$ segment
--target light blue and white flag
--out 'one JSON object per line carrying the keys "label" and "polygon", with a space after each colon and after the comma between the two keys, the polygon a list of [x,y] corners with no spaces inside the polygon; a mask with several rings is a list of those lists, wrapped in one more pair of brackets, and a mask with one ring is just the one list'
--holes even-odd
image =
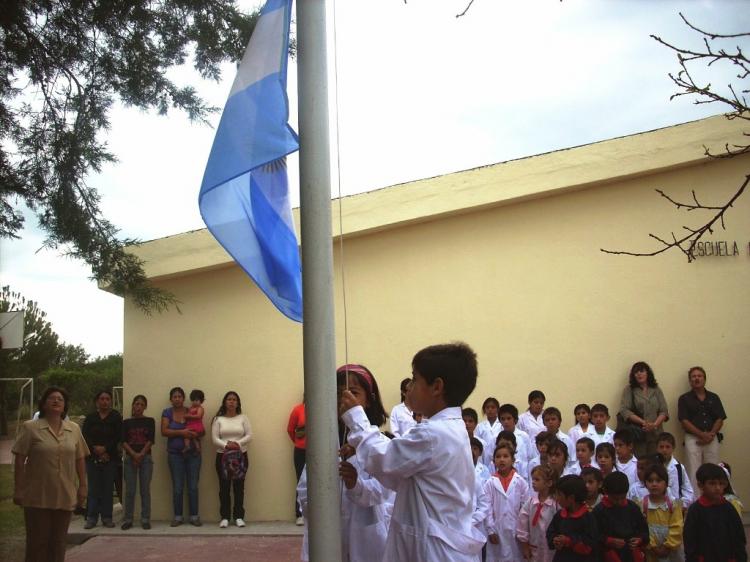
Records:
{"label": "light blue and white flag", "polygon": [[199,196],[199,206],[204,222],[212,234],[281,312],[293,320],[302,321],[302,295],[300,258],[291,214],[285,156],[299,149],[297,136],[288,124],[288,104],[286,86],[291,0],[268,0],[261,13],[244,55],[221,118],[204,174]]}

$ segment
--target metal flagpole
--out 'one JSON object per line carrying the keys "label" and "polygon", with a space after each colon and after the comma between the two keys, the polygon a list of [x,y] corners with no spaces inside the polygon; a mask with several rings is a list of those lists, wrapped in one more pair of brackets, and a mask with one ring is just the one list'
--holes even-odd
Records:
{"label": "metal flagpole", "polygon": [[335,361],[330,173],[326,32],[326,0],[297,0],[298,85],[300,156],[300,193],[304,320],[303,325],[303,339],[307,450],[309,555],[312,562],[337,562],[341,560],[340,497],[337,463],[337,419]]}

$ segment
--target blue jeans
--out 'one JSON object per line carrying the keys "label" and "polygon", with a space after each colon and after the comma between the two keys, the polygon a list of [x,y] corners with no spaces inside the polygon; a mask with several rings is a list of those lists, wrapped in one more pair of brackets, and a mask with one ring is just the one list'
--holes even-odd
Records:
{"label": "blue jeans", "polygon": [[103,463],[96,463],[90,458],[86,458],[86,464],[88,487],[87,512],[87,519],[96,523],[100,515],[103,521],[112,519],[114,482],[117,468],[115,462],[111,461]]}
{"label": "blue jeans", "polygon": [[151,455],[145,455],[137,469],[130,456],[125,456],[124,465],[125,497],[124,508],[124,521],[132,522],[133,518],[136,489],[137,484],[139,485],[141,500],[141,522],[150,522],[150,509],[151,505],[150,486],[153,470],[153,461]]}
{"label": "blue jeans", "polygon": [[176,519],[182,519],[183,513],[183,490],[187,482],[188,499],[190,516],[192,518],[198,517],[198,486],[201,463],[201,457],[199,453],[192,452],[187,454],[168,452],[168,463],[172,479],[173,493],[173,511]]}

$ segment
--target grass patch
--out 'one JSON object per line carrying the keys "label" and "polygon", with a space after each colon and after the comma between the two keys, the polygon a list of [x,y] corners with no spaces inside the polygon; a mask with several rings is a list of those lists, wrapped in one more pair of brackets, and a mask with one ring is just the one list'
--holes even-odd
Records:
{"label": "grass patch", "polygon": [[24,557],[25,541],[25,533],[23,513],[22,509],[14,504],[12,500],[13,492],[13,474],[11,465],[0,465],[0,560],[8,562],[22,561]]}

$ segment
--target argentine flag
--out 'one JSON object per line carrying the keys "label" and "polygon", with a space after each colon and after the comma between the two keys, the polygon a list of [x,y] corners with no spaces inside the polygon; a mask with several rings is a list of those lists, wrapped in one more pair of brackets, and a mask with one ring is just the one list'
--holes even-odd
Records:
{"label": "argentine flag", "polygon": [[302,322],[302,293],[300,257],[291,214],[285,156],[299,149],[297,136],[288,124],[288,105],[286,85],[290,16],[292,0],[268,0],[261,13],[242,60],[219,124],[204,174],[199,196],[199,208],[204,221],[210,232],[281,312],[293,320]]}

